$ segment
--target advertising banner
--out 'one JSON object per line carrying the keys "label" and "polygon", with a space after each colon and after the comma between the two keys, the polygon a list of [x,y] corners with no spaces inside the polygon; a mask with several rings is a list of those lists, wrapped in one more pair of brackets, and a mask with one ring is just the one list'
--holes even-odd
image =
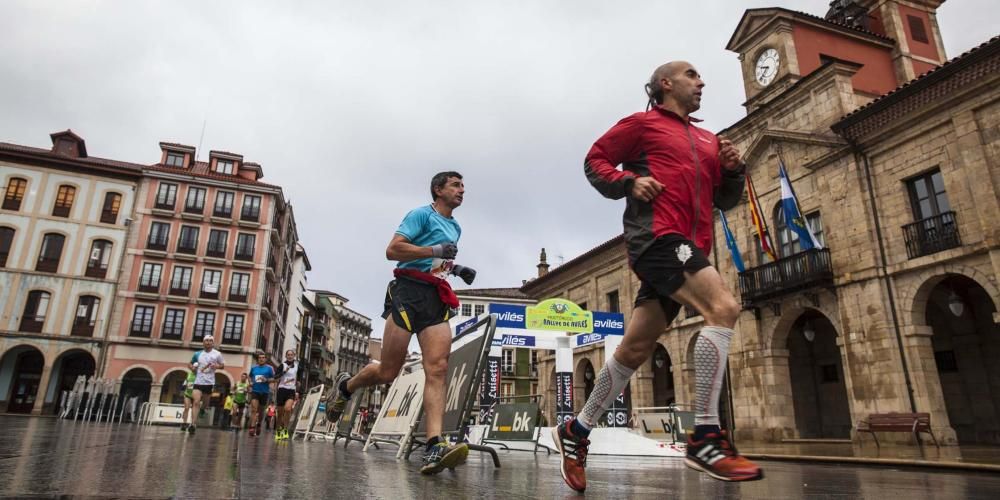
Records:
{"label": "advertising banner", "polygon": [[630,384],[627,384],[623,391],[614,401],[609,409],[605,413],[605,425],[608,427],[628,427],[630,415],[629,413],[631,405],[631,397]]}
{"label": "advertising banner", "polygon": [[591,312],[583,310],[576,304],[570,301],[562,299],[547,299],[534,306],[525,307],[526,329],[543,330],[550,330],[570,332],[588,333],[593,331],[593,316]]}
{"label": "advertising banner", "polygon": [[488,439],[499,441],[533,441],[539,408],[537,403],[520,403],[516,404],[503,404],[498,406],[495,417],[489,429]]}
{"label": "advertising banner", "polygon": [[421,370],[412,373],[400,375],[391,386],[382,405],[382,409],[372,430],[372,434],[391,435],[403,435],[408,433],[411,426],[419,414],[422,403],[425,373]]}
{"label": "advertising banner", "polygon": [[574,416],[573,407],[573,395],[572,372],[557,372],[555,381],[556,385],[556,424],[567,421]]}
{"label": "advertising banner", "polygon": [[[481,374],[477,373],[478,365],[484,354],[484,350],[490,347],[484,345],[488,332],[484,331],[469,340],[466,344],[451,352],[448,362],[449,366],[446,380],[448,384],[442,428],[445,433],[459,430],[463,424],[461,420],[465,404],[469,401],[469,395],[475,381],[475,377],[481,377]],[[422,433],[426,431],[425,423],[422,419],[418,431]]]}
{"label": "advertising banner", "polygon": [[497,321],[496,326],[499,328],[506,328],[525,329],[525,306],[521,305],[495,304],[491,303],[489,306],[490,313],[496,315]]}
{"label": "advertising banner", "polygon": [[500,370],[501,357],[491,356],[487,358],[486,366],[483,372],[483,379],[480,385],[479,412],[480,422],[486,424],[492,421],[492,414],[498,402],[501,375]]}
{"label": "advertising banner", "polygon": [[533,336],[509,334],[503,334],[501,342],[501,346],[514,347],[534,347],[537,339]]}
{"label": "advertising banner", "polygon": [[455,326],[455,332],[454,336],[460,336],[463,332],[467,330],[476,324],[479,320],[478,316],[476,316]]}
{"label": "advertising banner", "polygon": [[673,420],[673,413],[641,413],[637,416],[638,422],[637,421],[638,429],[644,437],[658,441],[674,441]]}
{"label": "advertising banner", "polygon": [[305,433],[311,432],[315,421],[317,417],[317,409],[322,398],[324,386],[322,384],[315,387],[311,388],[303,399],[303,403],[294,426],[294,434]]}

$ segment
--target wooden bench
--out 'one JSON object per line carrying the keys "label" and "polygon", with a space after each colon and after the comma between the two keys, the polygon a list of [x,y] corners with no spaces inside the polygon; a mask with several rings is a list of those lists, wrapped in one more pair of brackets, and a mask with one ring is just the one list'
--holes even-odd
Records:
{"label": "wooden bench", "polygon": [[921,432],[930,434],[936,447],[940,447],[931,429],[929,413],[885,413],[883,414],[870,414],[868,418],[859,422],[857,428],[858,433],[865,432],[872,434],[877,446],[880,446],[876,432],[911,432],[919,445],[919,434]]}

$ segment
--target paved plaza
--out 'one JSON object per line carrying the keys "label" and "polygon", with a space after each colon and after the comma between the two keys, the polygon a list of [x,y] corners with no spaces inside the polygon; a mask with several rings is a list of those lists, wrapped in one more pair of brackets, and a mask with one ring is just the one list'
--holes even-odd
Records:
{"label": "paved plaza", "polygon": [[[467,466],[432,477],[419,476],[416,455],[409,462],[396,460],[386,448],[363,453],[359,444],[308,442],[275,443],[269,436],[251,439],[247,435],[202,428],[194,435],[181,434],[176,427],[143,427],[63,421],[49,418],[0,417],[0,496],[146,498],[456,498],[579,498],[561,482],[556,455],[501,451],[502,468],[495,469],[489,458],[473,453]],[[903,498],[910,500],[925,498],[1000,498],[1000,475],[982,473],[764,461],[766,479],[755,483],[729,484],[715,481],[685,468],[680,460],[592,457],[589,462],[589,498]]]}

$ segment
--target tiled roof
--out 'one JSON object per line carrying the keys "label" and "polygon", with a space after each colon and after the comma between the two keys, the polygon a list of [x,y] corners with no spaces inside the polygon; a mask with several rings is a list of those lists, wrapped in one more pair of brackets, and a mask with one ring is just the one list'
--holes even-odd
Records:
{"label": "tiled roof", "polygon": [[[987,58],[1000,50],[1000,35],[944,63],[905,83],[846,115],[831,127],[835,131],[857,137],[869,132],[878,130],[899,117],[926,106],[932,102],[962,89],[972,81],[991,75],[1000,74],[1000,58]],[[884,110],[889,110],[870,122],[865,120]],[[863,127],[858,124],[865,122]]]}
{"label": "tiled roof", "polygon": [[486,288],[464,289],[456,289],[455,292],[458,296],[474,296],[498,298],[529,300],[532,298],[525,294],[518,288],[510,287],[512,288]]}
{"label": "tiled roof", "polygon": [[539,288],[540,283],[545,283],[551,281],[554,277],[562,274],[567,270],[595,255],[616,246],[624,248],[624,234],[621,234],[597,246],[561,265],[557,267],[545,275],[527,282],[519,289],[524,293],[531,296],[531,290]]}
{"label": "tiled roof", "polygon": [[163,147],[163,146],[183,149],[188,150],[193,150],[197,149],[193,146],[178,143],[164,142],[159,142],[160,146]]}
{"label": "tiled roof", "polygon": [[139,174],[144,165],[90,156],[80,158],[67,156],[53,152],[49,149],[38,148],[9,143],[0,142],[0,151],[6,151],[30,155],[46,159],[94,166],[99,167],[107,167],[129,171],[130,173]]}
{"label": "tiled roof", "polygon": [[168,166],[161,163],[143,167],[148,170],[167,172],[179,175],[188,175],[213,179],[223,181],[277,189],[281,189],[280,186],[273,185],[243,178],[237,175],[222,174],[209,170],[209,164],[205,162],[196,162],[192,168],[186,169]]}

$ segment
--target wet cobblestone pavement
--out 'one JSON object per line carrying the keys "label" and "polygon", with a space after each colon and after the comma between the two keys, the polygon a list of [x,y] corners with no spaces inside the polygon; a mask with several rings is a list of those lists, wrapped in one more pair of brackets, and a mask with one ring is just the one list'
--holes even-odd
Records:
{"label": "wet cobblestone pavement", "polygon": [[[64,421],[48,418],[0,417],[0,497],[211,498],[373,498],[396,499],[421,498],[579,498],[562,483],[556,455],[501,451],[502,468],[495,469],[488,457],[472,452],[467,466],[429,478],[419,475],[417,454],[408,461],[396,461],[388,446],[364,454],[357,442],[347,447],[316,441],[275,443],[269,434],[252,440],[247,435],[202,428],[194,435],[183,434],[175,427],[144,427]],[[677,459],[591,457],[588,462],[589,486],[586,497],[594,498],[894,498],[917,499],[1000,498],[1000,474],[764,461],[766,479],[751,483],[720,483],[688,469]]]}

